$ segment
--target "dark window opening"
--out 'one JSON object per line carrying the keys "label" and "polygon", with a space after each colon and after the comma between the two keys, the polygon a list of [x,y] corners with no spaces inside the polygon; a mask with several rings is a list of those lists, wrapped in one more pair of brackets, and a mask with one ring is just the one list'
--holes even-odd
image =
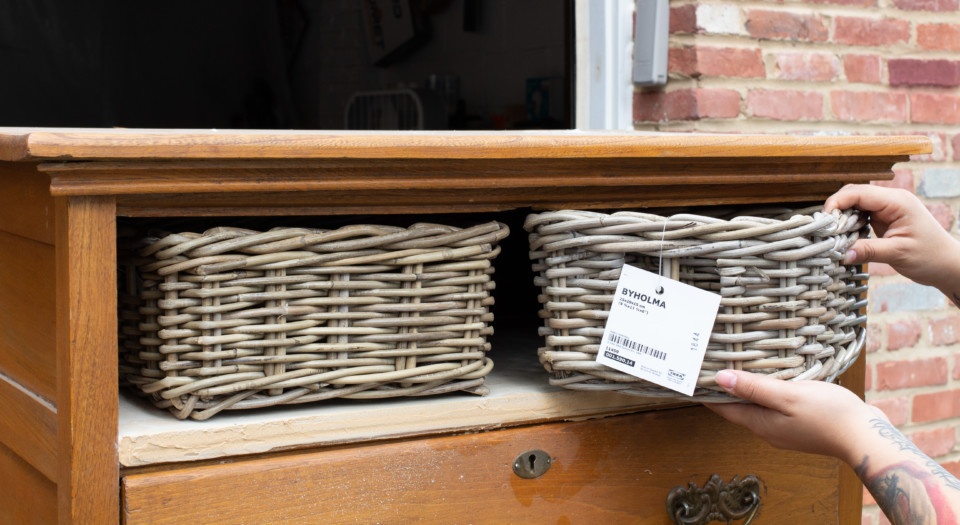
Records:
{"label": "dark window opening", "polygon": [[0,65],[5,73],[0,86],[0,126],[261,129],[563,129],[572,127],[572,0],[223,0],[154,2],[33,0],[5,2],[0,5]]}

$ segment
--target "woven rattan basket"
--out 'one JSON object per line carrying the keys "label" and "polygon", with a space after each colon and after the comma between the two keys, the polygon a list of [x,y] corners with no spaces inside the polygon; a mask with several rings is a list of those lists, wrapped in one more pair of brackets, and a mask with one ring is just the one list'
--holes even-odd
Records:
{"label": "woven rattan basket", "polygon": [[539,350],[540,361],[551,375],[550,383],[577,390],[609,390],[644,396],[690,400],[691,398],[594,362],[623,263],[661,274],[721,295],[721,304],[708,345],[693,399],[704,401],[731,401],[715,383],[716,372],[725,368],[744,369],[782,379],[817,379],[832,381],[857,359],[865,339],[865,276],[859,268],[840,264],[846,249],[860,236],[866,234],[866,218],[855,211],[824,213],[821,207],[793,211],[785,210],[745,213],[726,219],[686,214],[663,216],[632,212],[607,214],[585,211],[558,211],[529,215],[526,222],[536,283],[542,290],[540,299],[546,345]]}
{"label": "woven rattan basket", "polygon": [[364,399],[438,394],[457,390],[485,394],[484,377],[492,369],[487,338],[492,332],[492,261],[499,252],[498,243],[509,234],[506,225],[492,222],[463,229],[433,224],[418,224],[409,228],[359,225],[330,230],[284,228],[261,232],[232,228],[216,228],[200,234],[181,233],[143,239],[126,262],[125,290],[120,299],[121,380],[136,387],[159,407],[167,408],[179,418],[206,419],[223,410],[247,409],[341,398]]}

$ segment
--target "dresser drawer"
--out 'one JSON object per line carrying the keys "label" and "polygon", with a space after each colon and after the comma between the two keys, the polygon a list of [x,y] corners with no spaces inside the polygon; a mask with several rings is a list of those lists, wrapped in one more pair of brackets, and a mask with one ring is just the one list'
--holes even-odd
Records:
{"label": "dresser drawer", "polygon": [[[761,507],[755,523],[837,523],[841,497],[838,490],[841,466],[835,459],[772,449],[743,429],[726,422],[700,406],[574,422],[548,424],[470,434],[408,440],[293,453],[213,465],[135,473],[123,477],[123,513],[126,523],[404,523],[416,521],[451,523],[669,523],[665,503],[672,488],[693,483],[702,488],[714,473],[727,482],[753,474],[762,482]],[[550,468],[538,478],[524,479],[513,473],[514,460],[524,452],[536,449],[544,450],[552,459]]]}

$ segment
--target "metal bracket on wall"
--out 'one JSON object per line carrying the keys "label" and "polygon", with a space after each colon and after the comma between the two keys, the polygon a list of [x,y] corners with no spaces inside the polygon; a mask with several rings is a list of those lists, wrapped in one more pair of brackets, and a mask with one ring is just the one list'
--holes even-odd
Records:
{"label": "metal bracket on wall", "polygon": [[637,85],[644,86],[664,85],[667,81],[667,70],[669,23],[669,0],[637,0],[636,7],[636,22],[633,58],[633,80]]}

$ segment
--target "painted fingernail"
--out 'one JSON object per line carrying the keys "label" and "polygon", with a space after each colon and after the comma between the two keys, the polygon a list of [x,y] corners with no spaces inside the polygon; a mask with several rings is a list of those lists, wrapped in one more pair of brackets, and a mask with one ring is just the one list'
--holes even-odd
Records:
{"label": "painted fingernail", "polygon": [[728,391],[733,390],[736,384],[737,380],[737,376],[732,372],[728,370],[723,370],[718,372],[715,379],[718,385]]}

